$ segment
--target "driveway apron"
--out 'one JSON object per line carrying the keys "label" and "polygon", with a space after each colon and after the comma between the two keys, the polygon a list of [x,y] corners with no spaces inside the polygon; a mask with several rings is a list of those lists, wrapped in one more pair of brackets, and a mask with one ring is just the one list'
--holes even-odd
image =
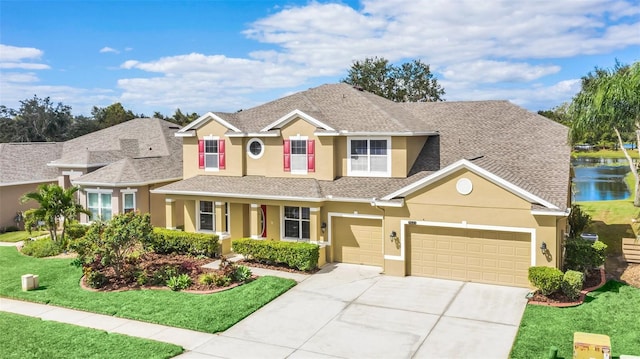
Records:
{"label": "driveway apron", "polygon": [[389,277],[379,274],[381,268],[346,264],[330,264],[292,289],[231,328],[179,357],[186,358],[244,358],[249,357],[272,358],[465,358],[471,357],[494,358],[507,358],[518,328],[526,303],[527,289],[417,277]]}

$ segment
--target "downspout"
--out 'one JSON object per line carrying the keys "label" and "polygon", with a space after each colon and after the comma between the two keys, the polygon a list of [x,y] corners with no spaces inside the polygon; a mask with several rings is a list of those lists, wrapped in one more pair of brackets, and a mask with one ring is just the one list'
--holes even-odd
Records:
{"label": "downspout", "polygon": [[381,272],[385,273],[386,271],[386,262],[384,258],[385,253],[385,249],[386,241],[385,243],[386,233],[385,226],[386,218],[386,214],[385,209],[378,206],[376,200],[375,196],[371,202],[371,206],[379,210],[383,213],[382,226],[382,231],[383,239],[382,237],[383,247],[383,268],[382,266],[383,271]]}

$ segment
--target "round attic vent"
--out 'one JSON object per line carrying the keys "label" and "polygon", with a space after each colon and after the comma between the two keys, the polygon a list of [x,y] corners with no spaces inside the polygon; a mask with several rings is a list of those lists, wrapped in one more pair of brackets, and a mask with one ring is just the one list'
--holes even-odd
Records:
{"label": "round attic vent", "polygon": [[456,188],[459,193],[463,195],[467,195],[472,192],[473,186],[473,185],[470,179],[466,178],[462,178],[458,180],[456,184]]}

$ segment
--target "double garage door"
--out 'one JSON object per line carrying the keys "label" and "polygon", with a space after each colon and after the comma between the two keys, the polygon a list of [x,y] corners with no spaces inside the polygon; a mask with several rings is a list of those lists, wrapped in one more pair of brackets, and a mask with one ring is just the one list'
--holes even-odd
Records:
{"label": "double garage door", "polygon": [[406,227],[407,261],[407,268],[410,275],[431,277],[524,287],[528,287],[527,273],[531,262],[531,241],[529,233],[523,233],[477,230],[410,225]]}

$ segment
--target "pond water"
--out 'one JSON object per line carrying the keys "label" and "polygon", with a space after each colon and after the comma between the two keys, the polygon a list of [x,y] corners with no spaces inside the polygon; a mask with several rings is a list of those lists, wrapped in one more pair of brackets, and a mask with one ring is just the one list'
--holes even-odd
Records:
{"label": "pond water", "polygon": [[630,172],[627,159],[587,158],[575,158],[571,160],[574,167],[575,176],[573,180],[574,201],[595,201],[624,199],[630,197],[630,191],[623,178]]}

